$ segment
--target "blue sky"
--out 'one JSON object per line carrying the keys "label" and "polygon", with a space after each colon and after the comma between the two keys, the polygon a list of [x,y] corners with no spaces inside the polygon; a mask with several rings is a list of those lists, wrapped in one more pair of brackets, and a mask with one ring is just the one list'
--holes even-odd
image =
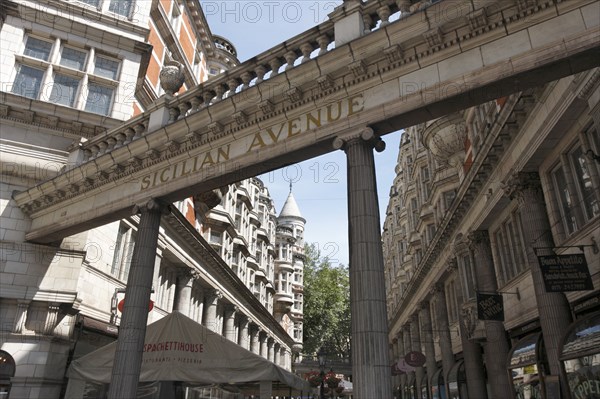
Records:
{"label": "blue sky", "polygon": [[[260,176],[268,187],[279,212],[289,192],[289,182],[293,182],[293,193],[303,216],[307,221],[305,236],[307,242],[316,243],[324,256],[328,256],[333,264],[338,262],[348,265],[347,203],[346,184],[346,162],[345,155],[341,150]],[[225,37],[236,47],[241,62],[250,58],[326,20],[327,16],[341,1],[312,0],[292,1],[207,1],[202,0],[201,4],[213,33]],[[393,180],[398,150],[400,133],[393,133],[383,137],[388,147],[383,153],[375,153],[380,210],[382,223],[388,200],[389,189]]]}

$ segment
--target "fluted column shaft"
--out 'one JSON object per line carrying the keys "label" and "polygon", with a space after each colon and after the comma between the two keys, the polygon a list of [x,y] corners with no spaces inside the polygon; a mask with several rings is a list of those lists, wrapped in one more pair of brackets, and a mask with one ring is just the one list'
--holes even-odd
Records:
{"label": "fluted column shaft", "polygon": [[211,293],[207,293],[205,296],[206,303],[205,304],[205,315],[203,324],[212,331],[220,333],[218,330],[217,312],[218,302],[222,297],[222,294],[218,291],[214,291]]}
{"label": "fluted column shaft", "polygon": [[452,338],[450,335],[450,323],[448,320],[448,308],[446,302],[446,293],[443,284],[438,284],[435,288],[435,315],[437,323],[437,331],[440,342],[440,349],[442,353],[442,367],[444,370],[444,381],[448,381],[447,377],[450,370],[454,364],[454,354],[452,351]]}
{"label": "fluted column shaft", "polygon": [[273,339],[268,339],[267,342],[267,360],[274,362],[274,343]]}
{"label": "fluted column shaft", "polygon": [[[404,334],[403,335],[405,355],[412,350],[411,330],[411,326],[408,324],[403,327]],[[416,380],[415,371],[411,371],[406,373],[405,386],[409,386]]]}
{"label": "fluted column shaft", "polygon": [[259,336],[259,346],[260,350],[259,354],[266,359],[267,357],[267,337],[266,333],[260,333]]}
{"label": "fluted column shaft", "polygon": [[[404,359],[406,353],[405,349],[404,340],[404,335],[405,335],[402,330],[401,330],[398,335],[398,344],[397,342],[398,350],[398,355],[395,361],[400,361],[398,360]],[[406,374],[400,374],[399,379],[399,384],[401,393],[402,392],[404,392],[404,387],[406,384]]]}
{"label": "fluted column shaft", "polygon": [[[137,389],[141,367],[142,355],[148,315],[148,306],[150,299],[161,216],[165,207],[152,199],[147,205],[139,209],[141,216],[128,277],[125,301],[119,334],[120,338],[117,342],[108,397],[112,399],[128,399],[136,397]],[[137,207],[133,211],[138,211]]]}
{"label": "fluted column shaft", "polygon": [[260,342],[259,340],[260,328],[256,327],[252,328],[251,327],[250,334],[251,341],[250,343],[251,347],[250,348],[251,352],[260,355]]}
{"label": "fluted column shaft", "polygon": [[[572,321],[569,304],[564,293],[550,293],[546,292],[542,274],[534,248],[552,248],[554,245],[540,181],[538,173],[519,173],[507,184],[509,197],[517,199],[519,207],[528,262],[531,270],[542,332],[551,375],[560,375],[559,346],[564,333]],[[553,254],[550,249],[539,249],[538,255]]]}
{"label": "fluted column shaft", "polygon": [[354,138],[341,143],[338,138],[336,148],[344,147],[347,157],[348,203],[348,214],[350,257],[350,294],[352,321],[352,341],[353,387],[355,397],[362,399],[386,399],[392,397],[392,391],[388,345],[388,335],[383,256],[381,242],[380,225],[373,148],[375,142],[381,149],[381,142],[374,138],[373,131],[368,128],[361,133],[361,138]]}
{"label": "fluted column shaft", "polygon": [[[503,321],[487,320],[484,323],[486,332],[485,355],[488,382],[490,386],[490,391],[492,398],[509,398],[512,394],[512,381],[508,378],[507,367],[507,357],[510,349],[504,326]],[[477,267],[476,277],[478,290],[483,292],[494,293],[498,290],[489,236],[487,231],[477,231],[469,234],[470,247],[471,247]]]}
{"label": "fluted column shaft", "polygon": [[228,306],[225,310],[225,317],[224,336],[229,340],[233,342],[237,343],[237,334],[235,329],[235,325],[236,309],[234,306]]}
{"label": "fluted column shaft", "polygon": [[431,392],[432,378],[433,374],[437,371],[437,367],[435,357],[435,348],[433,338],[430,305],[429,300],[421,304],[420,318],[421,326],[423,330],[421,334],[425,349],[426,364],[427,372],[427,380],[428,392]]}
{"label": "fluted column shaft", "polygon": [[280,344],[276,343],[274,347],[274,358],[273,362],[277,365],[280,365],[281,359],[281,349]]}
{"label": "fluted column shaft", "polygon": [[247,316],[241,316],[240,318],[239,335],[238,341],[239,345],[246,349],[250,350],[249,329],[249,320]]}
{"label": "fluted column shaft", "polygon": [[187,270],[179,273],[177,278],[174,310],[176,310],[189,317],[190,316],[191,300],[192,288],[194,280],[192,274]]}
{"label": "fluted column shaft", "polygon": [[[414,313],[411,318],[410,328],[411,332],[411,351],[422,352],[421,347],[421,339],[418,313]],[[424,367],[420,366],[416,368],[415,374],[416,376],[416,386],[420,387],[423,381],[424,375]]]}
{"label": "fluted column shaft", "polygon": [[[469,339],[469,333],[465,322],[469,316],[463,308],[459,316],[459,322],[460,336],[463,352],[463,357],[469,398],[487,399],[487,392],[482,353],[480,344]],[[464,299],[460,288],[456,292],[458,303],[464,304]]]}

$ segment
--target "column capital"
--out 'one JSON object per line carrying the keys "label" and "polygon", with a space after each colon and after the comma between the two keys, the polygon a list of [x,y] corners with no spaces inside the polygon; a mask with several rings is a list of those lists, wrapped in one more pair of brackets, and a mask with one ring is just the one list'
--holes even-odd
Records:
{"label": "column capital", "polygon": [[419,304],[420,309],[429,311],[430,309],[430,300],[427,299],[422,301]]}
{"label": "column capital", "polygon": [[458,268],[458,264],[456,258],[453,257],[448,259],[446,265],[446,269],[447,273],[451,274],[455,272]]}
{"label": "column capital", "polygon": [[487,230],[476,230],[470,231],[467,235],[467,241],[471,249],[476,250],[481,246],[484,245],[490,246],[490,241],[489,234]]}
{"label": "column capital", "polygon": [[207,302],[215,304],[217,301],[223,298],[223,295],[221,291],[216,289],[212,289],[214,290],[206,290],[205,293],[205,297],[207,298]]}
{"label": "column capital", "polygon": [[168,214],[170,210],[170,205],[159,200],[154,198],[150,198],[147,202],[143,203],[135,204],[132,210],[133,215],[140,213],[154,212],[158,212],[164,215]]}
{"label": "column capital", "polygon": [[225,304],[224,307],[224,312],[227,314],[229,314],[229,317],[235,316],[235,312],[236,314],[239,310],[239,309],[236,305],[232,304]]}
{"label": "column capital", "polygon": [[523,205],[526,202],[535,202],[539,201],[544,202],[543,192],[539,175],[537,172],[519,172],[514,174],[504,182],[503,188],[505,195],[512,199],[517,199],[519,206]]}
{"label": "column capital", "polygon": [[430,290],[430,293],[435,297],[440,294],[444,293],[444,285],[442,282],[438,282],[434,284],[433,284]]}
{"label": "column capital", "polygon": [[336,150],[342,150],[346,151],[348,147],[354,145],[362,143],[366,143],[371,144],[374,149],[378,152],[381,152],[385,150],[385,143],[379,136],[375,135],[374,131],[369,127],[365,127],[352,134],[345,136],[341,137],[339,136],[334,139],[333,144],[333,148]]}

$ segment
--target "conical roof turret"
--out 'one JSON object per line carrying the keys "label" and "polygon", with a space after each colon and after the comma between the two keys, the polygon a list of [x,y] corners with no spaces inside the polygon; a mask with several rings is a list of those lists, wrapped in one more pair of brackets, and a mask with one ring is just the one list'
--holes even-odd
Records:
{"label": "conical roof turret", "polygon": [[307,221],[302,217],[299,208],[293,195],[291,190],[284,204],[278,217],[278,219],[287,218],[291,218],[295,219],[300,220],[304,223]]}

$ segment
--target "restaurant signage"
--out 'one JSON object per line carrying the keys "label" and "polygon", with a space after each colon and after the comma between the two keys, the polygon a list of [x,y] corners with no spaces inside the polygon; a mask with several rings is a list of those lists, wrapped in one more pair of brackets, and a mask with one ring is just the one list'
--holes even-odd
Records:
{"label": "restaurant signage", "polygon": [[571,254],[567,255],[554,255],[538,256],[538,259],[544,280],[546,291],[549,292],[583,291],[594,289],[593,283],[588,268],[584,254]]}
{"label": "restaurant signage", "polygon": [[503,299],[502,295],[498,294],[493,294],[483,293],[477,292],[477,302],[478,320],[487,320],[504,321],[504,316]]}

